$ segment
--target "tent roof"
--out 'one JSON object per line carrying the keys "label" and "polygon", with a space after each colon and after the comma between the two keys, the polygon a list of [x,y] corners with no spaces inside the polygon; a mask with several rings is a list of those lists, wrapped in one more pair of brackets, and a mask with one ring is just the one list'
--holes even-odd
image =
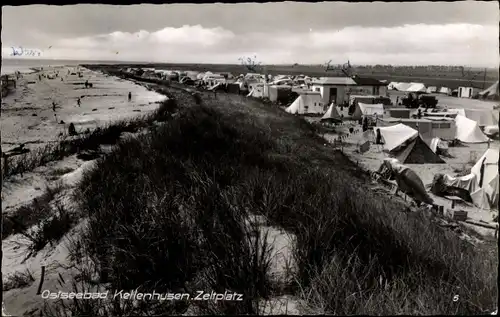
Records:
{"label": "tent roof", "polygon": [[356,75],[352,77],[355,82],[359,85],[366,86],[386,86],[387,84],[380,81],[374,78],[365,77],[361,77],[357,75]]}
{"label": "tent roof", "polygon": [[479,93],[480,96],[485,96],[483,97],[490,96],[499,96],[499,81],[498,81],[486,89],[480,92]]}
{"label": "tent roof", "polygon": [[339,114],[336,108],[334,103],[332,103],[329,108],[325,114],[321,119],[322,120],[331,120],[340,121],[341,119]]}
{"label": "tent roof", "polygon": [[467,143],[481,143],[486,142],[490,139],[480,130],[478,123],[464,116],[459,114],[455,119],[457,129],[456,130],[456,138],[461,141]]}
{"label": "tent roof", "polygon": [[419,134],[407,147],[395,154],[395,156],[401,163],[405,164],[415,164],[434,163],[432,164],[441,163],[446,163],[438,155],[433,152],[430,148],[423,140]]}
{"label": "tent roof", "polygon": [[483,126],[498,125],[498,121],[494,114],[494,111],[490,110],[482,109],[465,109],[465,116],[469,119],[473,120],[477,122],[479,126]]}
{"label": "tent roof", "polygon": [[424,84],[422,83],[411,83],[411,87],[410,85],[406,90],[408,92],[426,92],[427,90]]}
{"label": "tent roof", "polygon": [[389,151],[391,151],[400,146],[405,142],[417,136],[418,135],[418,131],[402,123],[396,125],[387,127],[374,127],[375,134],[377,130],[380,130],[380,134],[384,140],[384,148]]}

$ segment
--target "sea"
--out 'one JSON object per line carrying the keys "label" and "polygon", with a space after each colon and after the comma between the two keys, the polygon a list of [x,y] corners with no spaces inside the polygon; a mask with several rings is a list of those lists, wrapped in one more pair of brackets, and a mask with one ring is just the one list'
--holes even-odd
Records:
{"label": "sea", "polygon": [[[125,64],[131,62],[119,61],[100,61],[92,60],[94,61],[84,60],[68,60],[46,59],[38,59],[26,57],[27,58],[1,58],[1,75],[13,74],[16,70],[22,73],[29,73],[34,71],[32,68],[48,67],[53,66],[75,66],[81,64]],[[135,62],[133,63],[140,64]]]}

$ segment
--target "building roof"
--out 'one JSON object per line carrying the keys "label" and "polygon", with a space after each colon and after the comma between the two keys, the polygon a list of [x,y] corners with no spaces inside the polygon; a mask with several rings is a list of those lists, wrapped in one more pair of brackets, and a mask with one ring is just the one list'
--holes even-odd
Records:
{"label": "building roof", "polygon": [[318,80],[316,80],[312,82],[312,84],[317,85],[357,85],[357,84],[352,78],[348,77],[322,77]]}
{"label": "building roof", "polygon": [[389,84],[380,81],[374,78],[362,77],[361,77],[357,75],[353,76],[353,79],[357,85],[368,86],[386,86]]}

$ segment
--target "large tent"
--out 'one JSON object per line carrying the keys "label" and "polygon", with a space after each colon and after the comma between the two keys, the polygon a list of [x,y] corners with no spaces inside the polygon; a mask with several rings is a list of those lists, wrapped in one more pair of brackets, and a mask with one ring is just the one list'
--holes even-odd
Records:
{"label": "large tent", "polygon": [[429,147],[422,139],[419,135],[403,149],[394,155],[401,163],[406,164],[420,164],[431,163],[429,164],[446,163],[437,154],[432,151]]}
{"label": "large tent", "polygon": [[311,113],[318,114],[324,112],[324,107],[322,101],[321,94],[303,94],[298,97],[289,107],[284,110],[287,112],[293,114],[304,114]]}
{"label": "large tent", "polygon": [[383,104],[367,104],[359,102],[355,103],[355,108],[353,115],[352,113],[352,118],[356,120],[361,118],[364,116],[373,116],[377,115],[378,117],[382,117],[384,114],[384,108]]}
{"label": "large tent", "polygon": [[499,81],[498,81],[483,91],[479,92],[479,96],[482,98],[493,99],[498,99],[500,95],[499,90]]}
{"label": "large tent", "polygon": [[411,85],[412,87],[412,83],[410,83],[400,82],[396,84],[395,88],[396,90],[405,92]]}
{"label": "large tent", "polygon": [[469,119],[476,121],[480,127],[495,125],[498,125],[498,120],[495,116],[493,110],[489,110],[483,109],[482,110],[476,109],[465,109],[465,116]]}
{"label": "large tent", "polygon": [[456,125],[456,139],[457,139],[465,143],[481,143],[486,142],[490,139],[481,131],[477,122],[466,117],[461,115],[457,115],[455,119]]}
{"label": "large tent", "polygon": [[418,131],[404,124],[398,124],[393,126],[383,127],[374,127],[375,136],[378,129],[384,142],[384,149],[388,151],[392,151],[401,146],[406,142],[413,139],[418,135]]}
{"label": "large tent", "polygon": [[327,111],[321,119],[321,121],[332,121],[337,122],[341,121],[341,118],[338,112],[334,103],[332,103]]}
{"label": "large tent", "polygon": [[405,90],[408,92],[426,92],[427,90],[427,89],[423,83],[411,83],[411,85]]}
{"label": "large tent", "polygon": [[[486,151],[471,169],[471,173],[476,174],[476,183],[479,189],[482,189],[487,196],[491,206],[497,208],[498,204],[499,188],[499,176],[498,167],[499,153],[497,149],[487,149]],[[483,193],[475,195],[483,200]]]}

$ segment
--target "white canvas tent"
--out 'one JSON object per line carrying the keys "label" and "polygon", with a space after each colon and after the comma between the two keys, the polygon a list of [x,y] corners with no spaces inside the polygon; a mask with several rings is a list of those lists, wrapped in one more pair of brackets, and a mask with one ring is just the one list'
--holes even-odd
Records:
{"label": "white canvas tent", "polygon": [[493,98],[497,97],[498,98],[500,93],[499,92],[499,81],[498,81],[483,91],[479,92],[480,97],[485,98]]}
{"label": "white canvas tent", "polygon": [[[486,151],[471,169],[471,173],[476,174],[476,183],[478,188],[482,189],[484,193],[477,194],[478,202],[482,201],[484,194],[488,197],[488,201],[491,203],[491,207],[497,207],[498,203],[499,189],[499,176],[498,167],[499,153],[497,149],[487,149]],[[484,165],[482,184],[480,184],[481,178],[481,169],[482,165]],[[484,202],[480,207],[484,208]]]}
{"label": "white canvas tent", "polygon": [[437,91],[437,87],[435,86],[429,86],[428,88],[427,86],[426,92],[429,93],[436,93]]}
{"label": "white canvas tent", "polygon": [[447,186],[451,186],[461,188],[466,190],[470,193],[474,192],[478,189],[477,178],[476,174],[472,173],[469,174],[464,176],[458,177],[453,177],[445,174],[444,177],[444,182]]}
{"label": "white canvas tent", "polygon": [[302,114],[313,113],[318,114],[324,112],[324,107],[322,101],[321,94],[304,94],[299,96],[291,105],[284,110],[287,112],[293,114]]}
{"label": "white canvas tent", "polygon": [[472,200],[474,204],[475,205],[481,209],[490,209],[490,208],[489,198],[486,192],[483,188],[479,188],[475,191],[470,193],[471,195]]}
{"label": "white canvas tent", "polygon": [[352,113],[352,118],[356,120],[361,118],[364,116],[373,116],[377,115],[380,119],[384,114],[384,108],[383,104],[367,104],[359,102],[358,103],[357,101],[355,110],[353,114]]}
{"label": "white canvas tent", "polygon": [[411,85],[405,90],[408,92],[426,92],[427,90],[424,84],[422,83],[411,83]]}
{"label": "white canvas tent", "polygon": [[476,121],[480,127],[495,125],[498,125],[498,121],[494,114],[492,110],[488,110],[484,109],[483,110],[477,109],[465,109],[465,116],[469,119]]}
{"label": "white canvas tent", "polygon": [[341,118],[338,112],[334,103],[332,103],[327,111],[321,119],[321,121],[332,120],[341,120]]}
{"label": "white canvas tent", "polygon": [[457,115],[455,119],[456,125],[456,139],[466,143],[481,143],[486,142],[490,139],[481,131],[477,122],[467,118],[461,115]]}
{"label": "white canvas tent", "polygon": [[393,126],[383,127],[375,127],[373,128],[376,135],[378,129],[380,133],[384,142],[384,150],[391,151],[399,147],[404,144],[404,143],[413,139],[418,136],[418,131],[404,124],[398,124]]}
{"label": "white canvas tent", "polygon": [[446,87],[441,87],[438,92],[442,94],[451,95],[451,91],[452,92],[450,88]]}
{"label": "white canvas tent", "polygon": [[394,87],[399,91],[403,91],[403,92],[407,91],[407,90],[412,84],[410,83],[400,82]]}
{"label": "white canvas tent", "polygon": [[397,89],[398,82],[390,82],[387,87],[388,87],[389,90],[392,90]]}

